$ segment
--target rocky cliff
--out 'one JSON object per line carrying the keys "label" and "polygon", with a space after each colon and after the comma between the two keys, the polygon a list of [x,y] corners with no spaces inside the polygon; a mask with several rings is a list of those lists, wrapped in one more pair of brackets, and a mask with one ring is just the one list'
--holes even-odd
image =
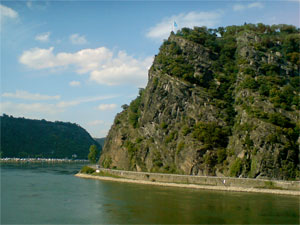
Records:
{"label": "rocky cliff", "polygon": [[257,178],[264,177],[280,179],[299,179],[299,126],[299,39],[299,29],[286,25],[275,25],[271,26],[247,24],[243,26],[233,26],[215,29],[208,29],[204,27],[185,28],[170,36],[162,45],[149,71],[149,80],[145,89],[141,89],[139,95],[129,106],[123,105],[124,110],[117,115],[106,139],[99,163],[106,168],[201,175],[232,176]]}

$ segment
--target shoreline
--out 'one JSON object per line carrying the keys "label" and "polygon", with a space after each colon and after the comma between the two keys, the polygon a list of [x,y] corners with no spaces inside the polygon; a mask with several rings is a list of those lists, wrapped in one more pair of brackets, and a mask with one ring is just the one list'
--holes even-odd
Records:
{"label": "shoreline", "polygon": [[157,182],[141,180],[137,180],[125,178],[118,178],[103,176],[91,175],[80,173],[78,173],[74,176],[81,178],[89,179],[93,179],[109,181],[113,181],[127,183],[131,183],[149,185],[163,186],[170,187],[190,188],[197,189],[209,190],[224,191],[240,192],[257,193],[261,193],[280,194],[285,195],[300,196],[300,191],[286,190],[273,189],[255,188],[234,187],[226,186],[228,187],[222,186],[205,185],[193,184],[181,184],[177,183],[161,182]]}
{"label": "shoreline", "polygon": [[50,163],[63,163],[67,162],[72,163],[85,163],[90,161],[83,159],[68,159],[50,158],[1,158],[0,161],[0,163],[39,163],[43,162]]}

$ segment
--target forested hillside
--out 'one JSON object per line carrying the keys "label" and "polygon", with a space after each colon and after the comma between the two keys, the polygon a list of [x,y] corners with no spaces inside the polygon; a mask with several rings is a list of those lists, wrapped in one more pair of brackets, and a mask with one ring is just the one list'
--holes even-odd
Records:
{"label": "forested hillside", "polygon": [[56,158],[63,158],[86,159],[88,155],[90,145],[95,144],[100,148],[99,144],[90,136],[88,132],[81,127],[79,125],[65,122],[51,122],[44,120],[36,120],[21,118],[15,118],[11,116],[3,115],[1,118],[1,157],[33,157]]}

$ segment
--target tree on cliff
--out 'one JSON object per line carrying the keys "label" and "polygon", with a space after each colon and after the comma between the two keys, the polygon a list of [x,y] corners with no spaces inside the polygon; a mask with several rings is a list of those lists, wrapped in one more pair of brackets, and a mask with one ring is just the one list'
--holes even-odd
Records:
{"label": "tree on cliff", "polygon": [[96,145],[91,145],[89,149],[89,151],[88,158],[91,163],[96,163],[98,154],[98,150]]}

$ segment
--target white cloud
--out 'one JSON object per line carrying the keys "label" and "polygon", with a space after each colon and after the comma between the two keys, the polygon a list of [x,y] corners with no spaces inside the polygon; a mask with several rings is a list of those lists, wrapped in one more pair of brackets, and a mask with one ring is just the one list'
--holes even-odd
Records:
{"label": "white cloud", "polygon": [[71,34],[69,38],[72,44],[78,44],[76,45],[86,44],[87,42],[86,38],[84,37],[86,36],[81,36],[78,34]]}
{"label": "white cloud", "polygon": [[60,101],[57,105],[57,107],[63,108],[73,106],[80,105],[78,104],[84,103],[96,101],[111,99],[119,96],[115,95],[109,95],[107,96],[97,96],[93,97],[81,98],[69,101]]}
{"label": "white cloud", "polygon": [[47,33],[38,34],[35,38],[35,40],[42,42],[48,42],[49,41],[50,33],[51,32],[45,32]]}
{"label": "white cloud", "polygon": [[87,123],[87,125],[92,126],[96,126],[105,124],[105,122],[101,120],[93,120],[95,121],[91,121]]}
{"label": "white cloud", "polygon": [[84,49],[74,53],[61,52],[55,55],[53,52],[54,48],[53,46],[48,49],[34,48],[23,52],[19,60],[23,64],[33,69],[50,69],[60,67],[67,67],[73,65],[78,74],[90,73],[90,80],[95,81],[100,84],[111,85],[134,84],[138,86],[144,86],[147,81],[147,72],[153,61],[153,57],[148,57],[144,59],[135,59],[134,57],[130,56],[124,51],[119,51],[116,55],[110,50],[104,47],[93,49]]}
{"label": "white cloud", "polygon": [[218,24],[223,13],[222,11],[208,12],[192,12],[194,11],[187,13],[183,13],[165,18],[159,23],[149,29],[146,35],[147,37],[161,40],[168,37],[173,28],[173,24],[175,20],[180,29],[181,28],[186,27],[192,28],[195,26],[203,26],[212,27]]}
{"label": "white cloud", "polygon": [[108,48],[102,47],[95,49],[84,49],[79,51],[75,53],[70,53],[62,52],[55,55],[53,52],[54,48],[53,46],[48,49],[34,48],[27,51],[24,51],[19,60],[21,63],[33,69],[43,69],[59,67],[65,67],[71,65],[76,65],[78,73],[85,73],[98,68],[101,63],[105,63],[108,59],[112,58],[112,53]]}
{"label": "white cloud", "polygon": [[0,5],[0,15],[1,21],[6,18],[14,19],[18,18],[18,13],[14,10],[1,4]]}
{"label": "white cloud", "polygon": [[245,9],[246,7],[244,5],[240,4],[236,4],[233,6],[233,10],[236,11],[241,11]]}
{"label": "white cloud", "polygon": [[[56,115],[65,111],[69,107],[75,106],[84,103],[96,101],[105,100],[113,98],[118,97],[117,95],[112,96],[100,96],[81,98],[73,100],[67,101],[60,101],[56,103],[18,103],[7,101],[1,103],[0,108],[1,113],[17,116],[23,116],[33,118],[40,119],[50,116]],[[24,92],[26,96],[27,94],[27,98],[22,98],[28,100],[46,100],[47,96],[42,95],[38,95],[28,94],[28,92]],[[15,94],[4,93],[5,97],[9,97],[16,96],[19,98],[19,96]],[[52,97],[54,96],[49,96]]]}
{"label": "white cloud", "polygon": [[28,116],[30,117],[41,113],[44,115],[53,115],[65,111],[62,109],[57,108],[55,104],[39,103],[18,103],[8,102],[4,102],[2,103],[1,104],[1,112],[4,113],[12,115],[21,116]]}
{"label": "white cloud", "polygon": [[101,137],[106,137],[108,133],[109,129],[110,128],[106,129],[103,129],[99,131],[98,136]]}
{"label": "white cloud", "polygon": [[265,6],[260,2],[252,2],[254,3],[244,4],[237,4],[233,5],[233,10],[236,11],[242,11],[247,9],[256,8],[261,9]]}
{"label": "white cloud", "polygon": [[81,86],[79,85],[82,84],[78,81],[73,81],[69,82],[69,85],[73,87]]}
{"label": "white cloud", "polygon": [[260,8],[261,9],[265,6],[260,2],[256,2],[248,4],[248,8]]}
{"label": "white cloud", "polygon": [[145,85],[147,81],[147,73],[153,61],[153,57],[149,57],[143,60],[138,60],[128,55],[124,52],[120,51],[117,57],[111,60],[105,65],[103,65],[100,69],[92,71],[89,79],[95,81],[100,84],[113,85],[130,84],[134,84],[141,87]]}
{"label": "white cloud", "polygon": [[100,104],[98,107],[98,108],[100,111],[104,111],[113,110],[117,108],[117,105],[115,104]]}
{"label": "white cloud", "polygon": [[32,1],[28,1],[27,0],[26,5],[29,9],[32,9],[32,5],[33,7]]}
{"label": "white cloud", "polygon": [[38,94],[40,93],[30,93],[26,91],[18,90],[14,93],[11,93],[7,92],[2,94],[2,97],[11,98],[21,99],[28,100],[40,101],[41,100],[59,100],[60,98],[60,96],[58,95],[53,96]]}
{"label": "white cloud", "polygon": [[49,1],[38,1],[36,0],[32,1],[30,0],[26,2],[26,6],[31,10],[45,10],[49,5]]}

